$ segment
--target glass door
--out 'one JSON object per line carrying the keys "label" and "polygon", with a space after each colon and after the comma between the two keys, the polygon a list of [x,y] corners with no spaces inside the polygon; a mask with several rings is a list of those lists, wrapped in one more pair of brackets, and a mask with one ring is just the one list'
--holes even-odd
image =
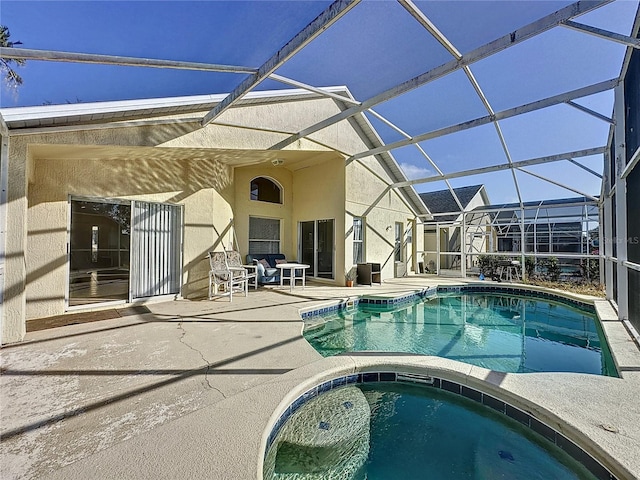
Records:
{"label": "glass door", "polygon": [[73,306],[116,301],[128,301],[129,295],[131,215],[131,206],[127,203],[113,203],[105,201],[85,200],[71,200],[71,217],[69,251],[69,306]]}
{"label": "glass door", "polygon": [[331,279],[335,278],[334,273],[334,219],[326,219],[324,220],[307,221],[299,223],[299,254],[302,263],[310,265],[309,274],[314,277]]}
{"label": "glass door", "polygon": [[327,220],[318,220],[316,229],[317,247],[316,277],[332,279],[334,278],[334,221],[332,218]]}
{"label": "glass door", "polygon": [[307,272],[315,277],[315,221],[307,221],[305,222],[300,222],[300,257],[303,264],[311,265],[311,269]]}
{"label": "glass door", "polygon": [[133,299],[179,293],[181,284],[181,253],[182,235],[181,222],[182,211],[180,206],[135,201],[133,208],[133,250],[131,294]]}

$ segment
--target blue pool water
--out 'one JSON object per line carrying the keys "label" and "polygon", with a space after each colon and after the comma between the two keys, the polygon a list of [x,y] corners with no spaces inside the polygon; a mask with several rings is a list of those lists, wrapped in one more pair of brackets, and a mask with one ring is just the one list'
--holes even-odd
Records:
{"label": "blue pool water", "polygon": [[318,396],[305,404],[286,421],[265,457],[264,480],[388,480],[421,479],[445,480],[456,479],[545,479],[595,479],[594,475],[555,444],[516,421],[485,406],[460,396],[432,388],[405,384],[379,382],[345,387]]}
{"label": "blue pool water", "polygon": [[595,314],[563,303],[523,296],[486,293],[444,293],[394,308],[361,303],[356,309],[305,319],[304,338],[324,357],[354,351],[403,352],[444,357],[502,372],[522,373],[529,372],[574,372],[618,376],[614,364]]}

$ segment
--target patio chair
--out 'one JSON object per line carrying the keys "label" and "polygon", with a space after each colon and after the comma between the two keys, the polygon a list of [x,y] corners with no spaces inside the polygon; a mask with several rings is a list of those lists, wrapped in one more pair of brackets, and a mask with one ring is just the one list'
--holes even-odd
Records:
{"label": "patio chair", "polygon": [[241,277],[245,278],[247,282],[244,288],[248,291],[249,282],[252,281],[257,288],[256,280],[257,274],[255,270],[251,272],[244,266],[242,262],[242,258],[239,252],[235,251],[225,251],[226,264],[229,269],[234,272],[234,277]]}
{"label": "patio chair", "polygon": [[228,296],[231,303],[234,291],[244,291],[246,297],[248,293],[248,283],[251,276],[244,267],[230,266],[227,259],[228,252],[209,252],[210,271],[209,272],[209,289],[208,296],[209,300],[216,296]]}

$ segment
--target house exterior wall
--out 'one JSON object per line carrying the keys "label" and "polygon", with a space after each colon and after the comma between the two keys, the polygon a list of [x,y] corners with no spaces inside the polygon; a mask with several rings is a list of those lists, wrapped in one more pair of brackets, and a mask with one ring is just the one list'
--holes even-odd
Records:
{"label": "house exterior wall", "polygon": [[[218,239],[218,232],[224,232],[232,215],[233,200],[230,194],[231,170],[213,160],[195,160],[187,158],[176,160],[156,160],[148,157],[140,162],[127,158],[91,159],[35,159],[35,181],[29,193],[29,206],[27,218],[27,255],[26,319],[35,318],[63,313],[68,272],[67,261],[67,231],[69,219],[68,195],[109,199],[136,200],[184,205],[184,273],[183,294],[186,298],[206,290],[208,271],[205,260],[208,251],[214,247]],[[196,169],[201,169],[203,175],[197,189],[193,189],[190,183]],[[209,185],[204,184],[207,171],[217,171],[216,177],[210,179]]]}
{"label": "house exterior wall", "polygon": [[299,233],[298,222],[330,219],[334,219],[334,282],[344,285],[344,273],[343,269],[345,253],[345,221],[344,217],[345,205],[345,174],[344,159],[340,157],[311,167],[298,170],[294,173],[294,204],[291,226],[293,234],[294,259],[299,255],[297,250]]}
{"label": "house exterior wall", "polygon": [[[208,272],[207,252],[232,244],[232,218],[242,255],[246,254],[249,215],[283,218],[283,254],[297,259],[297,223],[302,220],[334,218],[336,239],[335,264],[336,284],[344,284],[345,251],[351,256],[352,240],[348,234],[352,224],[351,215],[365,216],[367,220],[366,260],[384,263],[383,277],[393,277],[393,229],[386,231],[385,226],[414,217],[412,211],[395,191],[381,194],[391,180],[377,160],[367,157],[344,168],[344,156],[367,148],[356,132],[345,123],[329,127],[291,145],[287,150],[299,151],[303,157],[307,151],[338,152],[322,163],[311,162],[304,168],[290,170],[265,163],[250,167],[229,165],[229,152],[222,154],[216,149],[240,149],[236,156],[251,160],[245,149],[265,150],[295,131],[339,111],[333,100],[314,100],[241,107],[228,110],[213,124],[201,129],[195,121],[154,125],[118,127],[107,125],[78,130],[42,131],[11,136],[9,152],[5,288],[2,343],[18,342],[25,336],[25,320],[64,313],[68,278],[67,248],[69,217],[69,196],[160,202],[184,205],[183,297],[199,298],[206,293]],[[257,175],[271,176],[283,186],[285,203],[281,206],[249,201],[249,181]]]}
{"label": "house exterior wall", "polygon": [[[293,247],[293,234],[291,222],[294,199],[293,190],[293,173],[285,167],[274,167],[270,165],[236,168],[234,170],[235,202],[234,223],[236,236],[240,253],[246,255],[249,251],[249,216],[281,219],[281,253],[285,254],[287,259],[295,260],[295,251]],[[282,188],[283,203],[279,204],[250,200],[250,181],[259,176],[266,177],[276,181]]]}
{"label": "house exterior wall", "polygon": [[[385,172],[375,167],[380,165],[373,159],[367,158],[363,163],[353,162],[347,167],[346,183],[345,224],[347,231],[345,246],[345,265],[347,269],[352,265],[353,237],[352,226],[354,217],[366,217],[364,237],[365,241],[365,262],[380,263],[382,268],[382,278],[394,278],[394,265],[395,223],[400,222],[404,224],[406,229],[407,220],[414,217],[410,209],[396,190],[386,190],[388,178]],[[415,234],[423,228],[421,224],[414,228],[411,258],[415,260],[415,252],[422,249],[424,236]],[[415,271],[415,266],[412,260],[407,267],[410,271]]]}

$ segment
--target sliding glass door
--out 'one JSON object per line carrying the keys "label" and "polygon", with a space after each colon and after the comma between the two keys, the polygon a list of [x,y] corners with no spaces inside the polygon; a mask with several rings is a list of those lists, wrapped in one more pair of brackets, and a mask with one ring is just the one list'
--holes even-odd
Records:
{"label": "sliding glass door", "polygon": [[302,263],[310,265],[309,274],[314,277],[331,279],[335,279],[334,270],[334,248],[335,244],[334,225],[334,219],[308,221],[299,223],[299,253]]}
{"label": "sliding glass door", "polygon": [[133,207],[133,242],[131,294],[132,299],[179,293],[181,282],[181,206],[151,203],[135,201]]}
{"label": "sliding glass door", "polygon": [[179,293],[181,284],[182,240],[182,211],[180,206],[133,201],[122,201],[95,199],[70,199],[71,210],[69,244],[69,280],[68,303],[70,307],[111,302],[125,302],[140,298]]}
{"label": "sliding glass door", "polygon": [[82,305],[115,301],[126,301],[129,297],[131,214],[131,204],[102,201],[72,200],[69,251],[69,306]]}

